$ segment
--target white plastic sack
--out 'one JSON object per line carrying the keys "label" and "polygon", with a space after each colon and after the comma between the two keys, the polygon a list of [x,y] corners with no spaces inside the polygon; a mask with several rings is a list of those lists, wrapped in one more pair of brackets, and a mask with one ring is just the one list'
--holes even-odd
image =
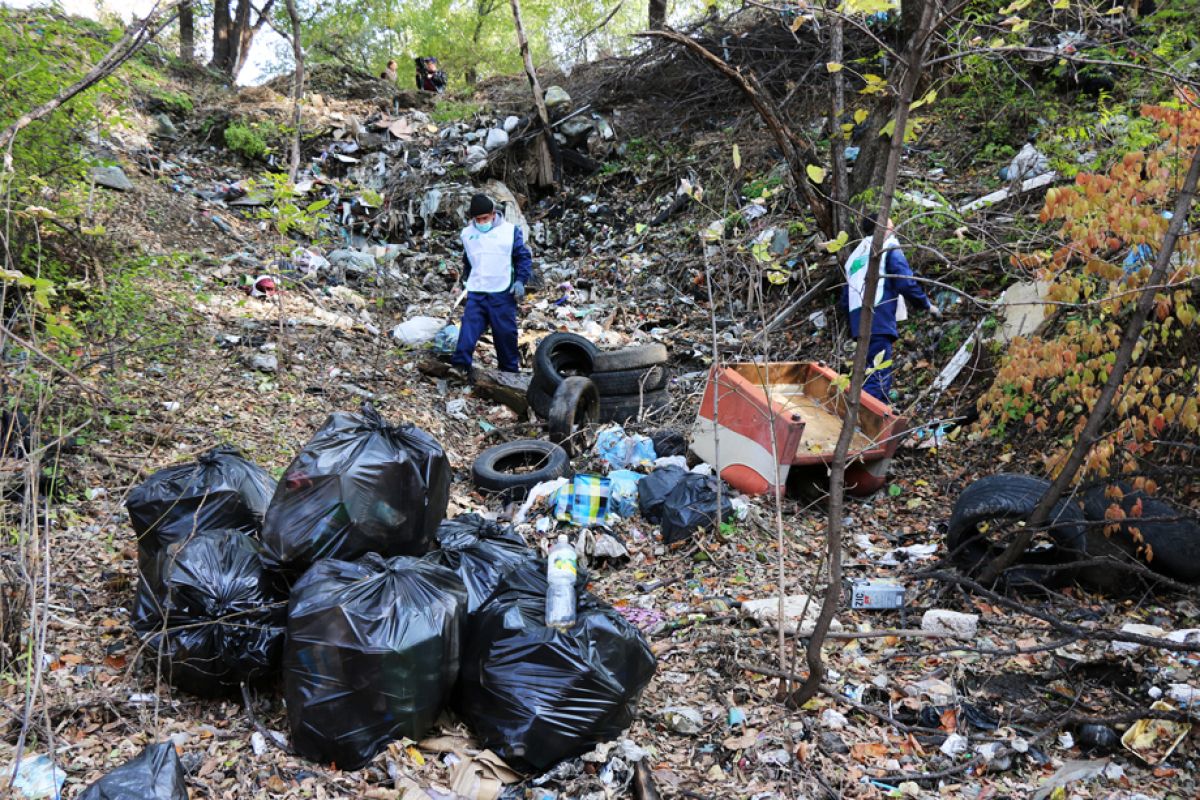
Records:
{"label": "white plastic sack", "polygon": [[508,144],[509,140],[508,134],[502,128],[493,128],[488,130],[485,142],[485,149],[490,152],[500,148]]}
{"label": "white plastic sack", "polygon": [[422,345],[432,341],[445,325],[444,320],[426,316],[418,316],[407,320],[397,325],[391,332],[392,337],[403,345],[412,347]]}

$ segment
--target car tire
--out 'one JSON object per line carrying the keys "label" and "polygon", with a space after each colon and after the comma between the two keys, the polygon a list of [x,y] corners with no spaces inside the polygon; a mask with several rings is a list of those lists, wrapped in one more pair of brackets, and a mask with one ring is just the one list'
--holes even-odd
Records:
{"label": "car tire", "polygon": [[668,405],[667,391],[661,390],[656,392],[647,392],[640,395],[635,394],[631,395],[601,396],[599,419],[600,423],[623,423],[639,419],[643,414],[660,410]]}
{"label": "car tire", "polygon": [[601,351],[594,356],[594,372],[613,372],[631,370],[644,370],[650,367],[665,363],[669,359],[666,347],[659,343],[653,343],[608,351]]}
{"label": "car tire", "polygon": [[[1161,499],[1137,490],[1128,482],[1117,482],[1123,495],[1119,500],[1107,496],[1108,484],[1089,488],[1083,495],[1083,512],[1088,524],[1089,552],[1134,560],[1165,576],[1187,583],[1200,583],[1200,523],[1186,512]],[[1107,519],[1108,509],[1115,504],[1125,514],[1124,519],[1117,521]],[[1117,526],[1111,535],[1105,535],[1105,528]],[[1146,548],[1152,556],[1147,563],[1145,557]],[[1135,510],[1140,504],[1140,516],[1135,516]],[[1129,576],[1126,570],[1116,574]]]}
{"label": "car tire", "polygon": [[[1049,482],[1033,476],[1014,474],[996,474],[979,479],[966,488],[955,503],[948,526],[947,544],[952,560],[964,573],[974,574],[982,570],[991,559],[1008,544],[1005,540],[995,541],[987,529],[1005,522],[1019,522],[1031,514],[1049,488]],[[1021,563],[1045,566],[1082,560],[1087,557],[1086,527],[1082,511],[1075,502],[1063,499],[1056,504],[1050,515],[1047,531],[1054,547],[1031,549]],[[1004,577],[1006,585],[1019,589],[1032,589],[1039,585],[1050,587],[1061,585],[1073,579],[1077,573],[1077,568],[1066,566],[1060,569],[1022,569],[1015,565]]]}
{"label": "car tire", "polygon": [[[566,452],[559,445],[543,440],[518,440],[494,446],[481,453],[472,466],[472,480],[475,487],[482,492],[490,494],[499,494],[509,501],[524,499],[530,489],[540,483],[568,475],[570,468],[570,462]],[[529,471],[516,472],[512,470],[523,467],[534,467]]]}
{"label": "car tire", "polygon": [[594,383],[587,378],[574,376],[563,380],[552,399],[548,413],[548,431],[550,441],[562,447],[570,457],[578,451],[585,450],[582,430],[599,419],[600,397]]}
{"label": "car tire", "polygon": [[666,386],[668,377],[666,367],[660,364],[643,369],[635,369],[606,372],[596,371],[590,376],[601,397],[620,395],[637,395],[642,392],[659,391]]}
{"label": "car tire", "polygon": [[542,338],[535,351],[531,385],[538,384],[545,393],[552,396],[564,378],[574,376],[589,376],[594,370],[594,361],[599,352],[595,345],[584,337],[572,333],[556,332]]}

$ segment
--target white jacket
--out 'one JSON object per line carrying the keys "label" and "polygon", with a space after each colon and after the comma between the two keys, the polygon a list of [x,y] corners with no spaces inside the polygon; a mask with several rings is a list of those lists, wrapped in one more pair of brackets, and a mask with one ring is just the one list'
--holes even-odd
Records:
{"label": "white jacket", "polygon": [[[852,313],[862,307],[869,259],[873,237],[867,236],[859,243],[846,262],[846,269],[848,288],[848,311]],[[888,254],[890,250],[901,248],[897,238],[893,235],[886,238],[883,244],[880,259],[879,278],[877,282],[875,299],[873,306],[877,305],[883,300]],[[907,310],[903,297],[897,297],[896,319],[898,322],[907,319]]]}
{"label": "white jacket", "polygon": [[472,222],[460,234],[465,253],[470,263],[471,269],[465,284],[466,291],[493,293],[507,291],[512,284],[514,270],[512,254],[516,228],[498,213],[493,227],[486,233],[480,232]]}

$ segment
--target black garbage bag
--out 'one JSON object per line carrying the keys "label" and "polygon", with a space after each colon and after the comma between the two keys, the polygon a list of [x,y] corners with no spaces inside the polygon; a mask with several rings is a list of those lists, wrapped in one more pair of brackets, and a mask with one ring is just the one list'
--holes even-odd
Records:
{"label": "black garbage bag", "polygon": [[638,482],[638,494],[639,512],[646,521],[655,524],[660,524],[666,500],[671,491],[689,474],[687,470],[677,466],[666,466],[654,470]]}
{"label": "black garbage bag", "polygon": [[169,741],[149,745],[136,757],[119,766],[89,786],[78,796],[76,800],[188,800],[189,796],[183,767],[173,744]]}
{"label": "black garbage bag", "polygon": [[442,522],[437,531],[437,538],[440,548],[429,553],[425,559],[455,571],[466,588],[468,596],[467,614],[474,614],[492,595],[501,582],[504,572],[517,563],[530,561],[542,569],[540,556],[526,545],[522,537],[512,529],[474,514],[466,514]]}
{"label": "black garbage bag", "polygon": [[252,682],[272,674],[281,658],[286,621],[286,601],[272,591],[270,577],[261,564],[261,545],[243,531],[227,530],[202,531],[160,553],[157,571],[161,580],[161,592],[154,592],[143,579],[135,599],[132,627],[146,641],[146,653],[153,664],[156,658],[163,677],[174,686],[201,696],[217,696],[230,693],[243,681]]}
{"label": "black garbage bag", "polygon": [[289,608],[287,641],[284,658],[284,686],[293,747],[307,758],[351,770],[363,767],[392,740],[402,737],[420,740],[434,724],[458,676],[467,593],[457,575],[445,567],[406,555],[387,559],[370,554],[355,563],[332,559],[316,563],[293,588]]}
{"label": "black garbage bag", "polygon": [[326,558],[352,560],[371,552],[385,556],[425,554],[430,549],[434,532],[445,515],[449,495],[450,473],[448,461],[440,444],[427,433],[411,425],[391,426],[367,404],[358,414],[340,412],[332,414],[286,470],[267,511],[262,533],[267,567],[297,575],[313,563]]}
{"label": "black garbage bag", "polygon": [[126,505],[131,524],[138,537],[138,561],[140,574],[147,580],[152,591],[159,594],[160,588],[155,569],[159,553],[171,544],[183,541],[199,530],[234,529],[257,535],[276,483],[266,471],[244,458],[235,447],[219,446],[199,456],[197,461],[165,468],[156,472],[129,494]]}
{"label": "black garbage bag", "polygon": [[[664,542],[669,544],[687,539],[698,530],[708,530],[714,527],[718,518],[718,478],[694,473],[687,473],[667,496],[662,512],[661,527]],[[720,518],[723,522],[732,518],[732,507],[728,490],[721,493]]]}
{"label": "black garbage bag", "polygon": [[617,737],[632,723],[639,697],[655,671],[655,657],[638,631],[624,617],[589,593],[578,594],[577,621],[567,632],[544,626],[546,577],[536,565],[520,564],[507,571],[502,586],[470,621],[455,706],[485,748],[491,749],[517,770],[540,773],[566,758],[577,756]]}

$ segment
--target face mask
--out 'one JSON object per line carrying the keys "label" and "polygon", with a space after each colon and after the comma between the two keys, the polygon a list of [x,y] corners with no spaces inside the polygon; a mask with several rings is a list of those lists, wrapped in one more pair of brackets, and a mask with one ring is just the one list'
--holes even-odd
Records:
{"label": "face mask", "polygon": [[475,222],[474,224],[478,231],[482,233],[486,233],[490,231],[493,227],[495,223],[488,221],[490,222],[484,223]]}

